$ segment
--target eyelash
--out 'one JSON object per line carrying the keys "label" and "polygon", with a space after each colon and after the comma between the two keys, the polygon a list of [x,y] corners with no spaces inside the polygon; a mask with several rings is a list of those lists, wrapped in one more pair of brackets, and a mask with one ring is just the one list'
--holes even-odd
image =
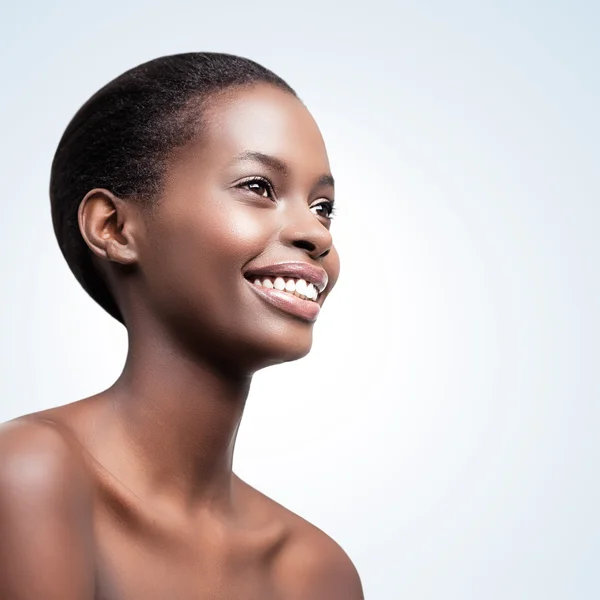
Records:
{"label": "eyelash", "polygon": [[336,214],[337,210],[333,202],[328,200],[325,200],[313,205],[311,208],[326,206],[328,211],[326,215],[322,215],[327,219],[332,220]]}
{"label": "eyelash", "polygon": [[[272,184],[267,179],[260,177],[256,177],[242,182],[236,187],[248,189],[262,197],[267,197],[262,194],[258,194],[256,191],[249,188],[250,185],[258,183],[263,185],[267,189],[269,199],[274,199],[275,193]],[[328,220],[332,220],[337,211],[333,201],[327,200],[323,200],[310,207],[312,208],[325,206],[328,210],[327,214],[322,216]]]}
{"label": "eyelash", "polygon": [[[237,187],[249,189],[249,191],[253,191],[255,193],[259,193],[254,190],[251,190],[248,186],[258,183],[264,185],[268,192],[270,200],[274,198],[274,191],[273,187],[269,181],[261,177],[254,177],[254,178],[241,182]],[[263,194],[257,194],[264,198]]]}

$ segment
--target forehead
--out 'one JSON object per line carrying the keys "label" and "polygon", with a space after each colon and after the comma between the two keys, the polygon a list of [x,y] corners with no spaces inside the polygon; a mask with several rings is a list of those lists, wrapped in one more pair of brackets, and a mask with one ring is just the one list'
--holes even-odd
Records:
{"label": "forehead", "polygon": [[248,87],[236,88],[217,94],[205,106],[203,118],[202,146],[210,155],[211,160],[221,163],[230,162],[233,157],[248,152],[258,152],[276,157],[287,164],[292,171],[309,174],[329,172],[329,164],[325,145],[317,125],[306,107],[292,94],[268,84],[261,84]]}

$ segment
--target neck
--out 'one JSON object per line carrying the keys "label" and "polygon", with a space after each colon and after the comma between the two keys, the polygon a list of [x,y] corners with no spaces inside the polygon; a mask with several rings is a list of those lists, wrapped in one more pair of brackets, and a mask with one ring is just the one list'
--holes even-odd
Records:
{"label": "neck", "polygon": [[129,349],[124,370],[110,391],[116,415],[115,428],[128,459],[124,459],[127,471],[123,476],[145,494],[164,494],[181,497],[185,503],[196,503],[200,500],[215,504],[224,509],[230,508],[232,501],[232,465],[235,441],[251,383],[251,375],[235,376],[196,356],[191,356],[175,343],[157,335],[149,335],[146,327],[143,336],[129,335]]}

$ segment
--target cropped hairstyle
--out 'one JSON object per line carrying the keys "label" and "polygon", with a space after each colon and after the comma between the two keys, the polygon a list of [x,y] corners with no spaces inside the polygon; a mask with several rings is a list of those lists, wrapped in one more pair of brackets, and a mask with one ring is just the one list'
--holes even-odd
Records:
{"label": "cropped hairstyle", "polygon": [[232,87],[268,83],[297,96],[289,85],[271,71],[251,60],[229,54],[204,52],[180,54],[158,58],[127,71],[104,86],[81,107],[68,125],[58,145],[51,168],[50,195],[53,227],[62,253],[76,278],[89,295],[113,317],[124,323],[122,315],[107,282],[92,260],[92,254],[80,233],[77,216],[79,205],[87,193],[94,188],[104,188],[123,199],[142,203],[150,208],[160,192],[165,167],[170,151],[184,145],[200,134],[203,103],[214,94]]}

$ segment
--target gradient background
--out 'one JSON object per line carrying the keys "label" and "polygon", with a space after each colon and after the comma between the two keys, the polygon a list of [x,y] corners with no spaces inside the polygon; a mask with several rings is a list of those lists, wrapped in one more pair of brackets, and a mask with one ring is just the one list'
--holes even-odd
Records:
{"label": "gradient background", "polygon": [[314,351],[300,362],[266,370],[256,377],[240,434],[236,457],[237,472],[251,483],[324,529],[345,548],[361,572],[367,600],[426,599],[594,599],[600,597],[599,375],[599,192],[600,8],[592,2],[369,2],[362,6],[317,2],[194,3],[139,1],[3,3],[0,11],[2,216],[0,421],[90,395],[110,385],[120,372],[125,355],[125,331],[85,295],[66,266],[53,236],[47,191],[51,159],[61,133],[78,107],[96,90],[125,69],[160,55],[200,49],[247,55],[275,71],[295,87],[323,129],[338,187],[338,217],[332,229],[342,258],[342,276],[316,327]]}

